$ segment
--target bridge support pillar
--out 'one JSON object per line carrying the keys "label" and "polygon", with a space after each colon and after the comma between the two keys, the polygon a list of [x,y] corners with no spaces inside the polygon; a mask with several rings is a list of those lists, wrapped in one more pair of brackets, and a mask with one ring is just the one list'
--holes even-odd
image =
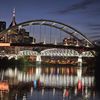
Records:
{"label": "bridge support pillar", "polygon": [[79,56],[78,59],[78,65],[81,69],[82,67],[82,56]]}
{"label": "bridge support pillar", "polygon": [[39,53],[36,58],[36,62],[37,66],[39,64],[41,64],[41,55]]}

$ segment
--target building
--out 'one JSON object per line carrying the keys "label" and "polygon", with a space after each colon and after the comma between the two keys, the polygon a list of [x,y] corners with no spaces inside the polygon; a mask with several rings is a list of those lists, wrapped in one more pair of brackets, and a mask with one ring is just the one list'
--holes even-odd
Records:
{"label": "building", "polygon": [[78,45],[79,42],[75,39],[71,37],[72,38],[65,38],[63,39],[63,43],[64,45],[73,46]]}
{"label": "building", "polygon": [[[14,43],[18,43],[31,44],[33,41],[33,37],[31,37],[29,36],[29,32],[25,31],[27,30],[23,28],[17,29],[19,28],[11,30],[8,34],[8,37],[7,42]],[[15,27],[13,26],[17,25],[15,14],[15,9],[13,9],[12,19],[11,23],[8,28]]]}
{"label": "building", "polygon": [[6,22],[4,21],[0,21],[0,32],[6,29]]}

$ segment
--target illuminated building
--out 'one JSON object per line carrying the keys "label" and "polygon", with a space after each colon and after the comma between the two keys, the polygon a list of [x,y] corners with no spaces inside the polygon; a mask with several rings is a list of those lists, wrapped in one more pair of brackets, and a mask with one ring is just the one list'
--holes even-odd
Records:
{"label": "illuminated building", "polygon": [[[23,28],[17,29],[19,28],[15,29],[14,29],[9,32],[8,35],[7,40],[8,38],[8,42],[13,43],[20,43],[31,44],[33,41],[33,37],[31,37],[29,36],[29,32],[25,31],[27,30]],[[14,27],[16,24],[17,26],[17,24],[15,16],[15,10],[14,8],[13,13],[12,19],[11,23],[8,28]],[[34,40],[35,40],[35,39],[34,38]]]}
{"label": "illuminated building", "polygon": [[76,39],[72,38],[64,38],[63,40],[63,44],[66,45],[74,46],[79,44],[79,43]]}

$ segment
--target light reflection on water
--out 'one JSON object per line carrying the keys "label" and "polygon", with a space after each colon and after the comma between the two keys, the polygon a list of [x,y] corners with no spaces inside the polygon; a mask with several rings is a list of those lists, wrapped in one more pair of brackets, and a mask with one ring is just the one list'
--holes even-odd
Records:
{"label": "light reflection on water", "polygon": [[[74,66],[74,67],[59,66],[55,67],[55,66],[50,67],[50,66],[47,67],[43,66],[39,67],[31,66],[33,67],[27,66],[25,67],[24,67],[20,70],[17,68],[16,67],[12,69],[13,68],[8,68],[8,69],[4,71],[4,79],[8,81],[10,85],[10,89],[9,93],[1,93],[1,98],[4,98],[1,100],[48,100],[68,100],[66,99],[73,100],[77,100],[83,97],[89,97],[90,99],[90,100],[94,99],[95,95],[94,82],[94,73],[88,73],[88,75],[87,76],[87,71],[85,66],[82,70],[82,74],[81,79],[79,76],[81,75],[77,75],[81,72],[79,72],[79,68]],[[81,81],[78,85],[79,80],[81,80]]]}

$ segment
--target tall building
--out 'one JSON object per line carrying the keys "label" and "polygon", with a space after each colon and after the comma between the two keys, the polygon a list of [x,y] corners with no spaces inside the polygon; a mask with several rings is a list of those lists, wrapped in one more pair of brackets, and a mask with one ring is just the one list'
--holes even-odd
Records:
{"label": "tall building", "polygon": [[0,21],[0,32],[6,29],[6,22],[4,21]]}
{"label": "tall building", "polygon": [[[29,32],[25,31],[27,30],[23,28],[19,29],[15,29],[11,30],[8,34],[8,42],[15,43],[22,43],[29,44],[33,42],[33,37],[31,37],[29,36]],[[16,15],[15,17],[16,13],[15,15],[15,9],[13,9],[12,18],[11,25],[10,23],[9,28],[17,25],[16,20]]]}
{"label": "tall building", "polygon": [[[31,37],[28,31],[24,28],[19,28],[21,29],[16,28],[11,30],[10,31],[10,32],[4,34],[7,34],[7,37],[3,36],[5,35],[0,34],[0,42],[4,42],[17,43],[31,44],[33,41],[34,40],[35,42],[35,38]],[[17,25],[16,21],[15,10],[16,9],[13,9],[12,16],[12,20],[8,28],[10,28]],[[6,22],[4,21],[0,21],[0,32],[6,29]]]}

